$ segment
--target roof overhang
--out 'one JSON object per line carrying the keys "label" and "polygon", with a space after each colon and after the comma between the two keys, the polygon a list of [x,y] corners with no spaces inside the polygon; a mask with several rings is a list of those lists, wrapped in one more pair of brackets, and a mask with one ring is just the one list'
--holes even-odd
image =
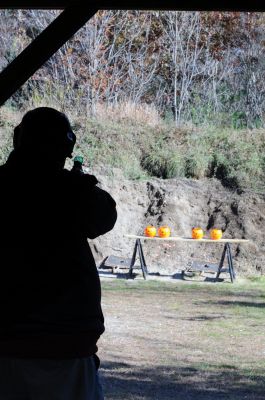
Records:
{"label": "roof overhang", "polygon": [[124,1],[120,0],[71,0],[73,1],[65,0],[0,0],[0,8],[5,9],[64,9],[69,6],[73,6],[80,7],[84,6],[93,9],[104,9],[109,10],[114,9],[127,10],[131,9],[140,10],[174,10],[213,11],[217,10],[224,11],[265,11],[265,0],[180,0],[128,0]]}

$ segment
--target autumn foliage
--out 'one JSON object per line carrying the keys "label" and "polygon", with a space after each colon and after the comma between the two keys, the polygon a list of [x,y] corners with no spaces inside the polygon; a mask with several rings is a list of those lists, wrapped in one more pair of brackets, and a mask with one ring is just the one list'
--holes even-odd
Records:
{"label": "autumn foliage", "polygon": [[[64,104],[79,107],[89,114],[94,114],[97,104],[116,105],[123,102],[154,105],[162,117],[173,119],[177,126],[190,121],[199,124],[210,121],[223,126],[232,126],[236,128],[248,127],[252,128],[262,126],[264,122],[265,97],[264,34],[265,19],[263,13],[215,12],[183,12],[99,11],[24,87],[20,93],[12,99],[17,103],[26,101],[34,96],[40,97],[49,95]],[[19,11],[3,10],[1,14],[0,33],[0,66],[4,66],[35,37],[58,15],[55,11]]]}

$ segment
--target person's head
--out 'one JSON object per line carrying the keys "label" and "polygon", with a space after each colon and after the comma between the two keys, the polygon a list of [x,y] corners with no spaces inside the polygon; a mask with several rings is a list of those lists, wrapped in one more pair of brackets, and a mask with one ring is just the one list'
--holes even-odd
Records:
{"label": "person's head", "polygon": [[13,143],[15,152],[18,152],[23,155],[37,158],[42,162],[63,166],[67,157],[72,157],[72,152],[76,141],[76,137],[71,128],[70,123],[66,115],[52,108],[46,107],[40,107],[26,113],[22,119],[21,123],[15,128],[14,132]]}

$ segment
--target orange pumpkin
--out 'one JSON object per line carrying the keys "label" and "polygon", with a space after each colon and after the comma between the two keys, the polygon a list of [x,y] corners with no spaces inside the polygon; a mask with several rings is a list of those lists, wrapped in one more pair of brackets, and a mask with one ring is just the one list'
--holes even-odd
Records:
{"label": "orange pumpkin", "polygon": [[156,234],[156,228],[154,226],[150,225],[148,225],[145,229],[144,231],[145,235],[145,236],[150,237],[154,237]]}
{"label": "orange pumpkin", "polygon": [[194,227],[192,230],[192,238],[195,239],[202,239],[204,235],[204,233],[202,229],[203,228],[198,227]]}
{"label": "orange pumpkin", "polygon": [[222,238],[222,231],[221,229],[217,229],[215,228],[211,230],[210,234],[210,238],[213,240],[218,240]]}
{"label": "orange pumpkin", "polygon": [[171,232],[169,227],[167,226],[162,226],[158,229],[158,233],[159,237],[164,238],[166,238],[170,236]]}

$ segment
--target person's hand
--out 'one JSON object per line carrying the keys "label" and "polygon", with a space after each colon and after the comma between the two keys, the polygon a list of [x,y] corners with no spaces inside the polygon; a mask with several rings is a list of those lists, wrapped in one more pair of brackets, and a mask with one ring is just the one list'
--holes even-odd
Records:
{"label": "person's hand", "polygon": [[83,174],[82,177],[82,179],[84,183],[84,185],[90,186],[94,186],[98,184],[98,182],[97,178],[93,175],[87,174]]}

